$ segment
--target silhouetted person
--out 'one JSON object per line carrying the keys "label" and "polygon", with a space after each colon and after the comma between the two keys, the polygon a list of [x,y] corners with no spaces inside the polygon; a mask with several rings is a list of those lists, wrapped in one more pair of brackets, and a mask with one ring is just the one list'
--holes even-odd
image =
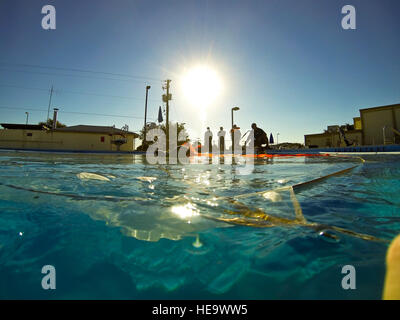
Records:
{"label": "silhouetted person", "polygon": [[265,144],[267,149],[269,148],[268,138],[266,133],[265,132],[265,131],[260,128],[257,127],[256,123],[254,123],[250,126],[252,127],[252,132],[250,132],[249,136],[246,141],[246,144],[253,139],[254,139],[254,147],[256,152],[263,148],[264,147],[261,146]]}
{"label": "silhouetted person", "polygon": [[220,153],[224,153],[225,151],[225,137],[226,133],[223,129],[223,127],[220,127],[220,131],[218,132],[219,142],[219,147]]}

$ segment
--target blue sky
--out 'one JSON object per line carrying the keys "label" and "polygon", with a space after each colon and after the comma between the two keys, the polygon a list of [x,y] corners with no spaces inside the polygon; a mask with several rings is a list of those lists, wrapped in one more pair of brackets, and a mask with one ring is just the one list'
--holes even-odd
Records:
{"label": "blue sky", "polygon": [[[84,124],[122,126],[127,123],[131,130],[139,130],[143,124],[145,86],[150,85],[148,118],[156,118],[161,100],[163,79],[172,79],[171,121],[186,122],[192,138],[202,137],[205,123],[201,123],[198,109],[183,98],[180,86],[180,79],[185,69],[198,64],[208,64],[221,76],[224,90],[214,104],[207,109],[206,123],[216,132],[219,126],[230,127],[230,108],[238,105],[241,110],[235,113],[235,121],[245,132],[254,121],[267,132],[280,133],[279,141],[304,142],[304,134],[321,132],[327,125],[351,123],[360,108],[400,103],[400,19],[400,2],[393,0],[344,1],[326,0],[280,1],[190,0],[120,0],[112,1],[90,0],[76,1],[0,0],[0,122],[25,123],[25,111],[30,112],[29,123],[36,123],[46,118],[49,95],[48,91],[52,84],[56,90],[51,106],[60,108],[59,120],[69,125]],[[357,30],[343,30],[341,26],[341,9],[346,3],[356,7]],[[43,30],[41,26],[41,8],[48,4],[55,5],[57,26],[56,30]],[[26,65],[85,70],[117,74],[128,74],[134,77],[33,67]],[[72,112],[105,114],[114,116],[85,115]]]}

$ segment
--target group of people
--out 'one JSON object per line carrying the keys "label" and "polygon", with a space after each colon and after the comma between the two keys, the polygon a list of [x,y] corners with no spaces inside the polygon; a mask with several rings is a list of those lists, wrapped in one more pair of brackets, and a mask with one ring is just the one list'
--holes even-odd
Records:
{"label": "group of people", "polygon": [[[268,139],[267,135],[263,129],[257,127],[256,122],[251,125],[252,130],[249,130],[250,133],[246,141],[245,146],[249,143],[254,143],[254,148],[257,153],[261,151],[269,148]],[[241,153],[242,148],[240,144],[241,139],[243,138],[239,127],[235,123],[230,131],[232,146],[232,151],[240,150]],[[204,136],[204,145],[205,147],[202,152],[205,153],[211,153],[212,146],[213,134],[208,126]],[[226,131],[221,127],[217,134],[218,138],[219,152],[224,154],[225,148],[225,139]]]}

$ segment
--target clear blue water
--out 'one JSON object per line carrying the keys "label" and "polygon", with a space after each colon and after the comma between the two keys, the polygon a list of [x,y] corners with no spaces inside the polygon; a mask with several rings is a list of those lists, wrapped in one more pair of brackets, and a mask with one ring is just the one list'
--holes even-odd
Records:
{"label": "clear blue water", "polygon": [[[266,197],[257,195],[240,198],[241,209],[229,199],[234,196],[291,185],[356,165],[352,171],[311,185],[295,193],[307,221],[338,227],[388,240],[400,233],[400,168],[398,156],[369,156],[363,164],[356,158],[313,157],[257,160],[250,175],[239,175],[230,162],[192,165],[168,165],[163,167],[146,164],[144,156],[110,155],[91,155],[0,152],[0,299],[380,299],[383,286],[387,242],[365,240],[355,236],[330,231],[340,239],[334,241],[323,237],[315,229],[300,225],[276,225],[266,228],[235,225],[207,218],[233,218],[248,210],[260,209],[277,217],[294,218],[294,207],[288,191],[275,192]],[[341,268],[348,264],[354,265],[357,273],[357,290],[343,290]],[[53,265],[56,269],[56,290],[42,290],[43,265]],[[80,173],[97,173],[109,180],[85,179]],[[196,236],[202,245],[196,247]]]}

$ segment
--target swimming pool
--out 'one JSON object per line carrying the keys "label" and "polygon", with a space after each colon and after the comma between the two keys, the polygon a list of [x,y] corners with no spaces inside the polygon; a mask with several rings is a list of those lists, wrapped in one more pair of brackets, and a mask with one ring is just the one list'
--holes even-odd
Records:
{"label": "swimming pool", "polygon": [[[227,159],[193,165],[149,165],[143,155],[88,155],[2,151],[0,157],[0,299],[380,299],[383,287],[387,242],[400,232],[400,174],[399,155],[363,156],[365,163],[357,157],[287,157],[256,160],[250,175],[239,175],[234,164]],[[343,265],[353,265],[357,272],[357,290],[344,290],[341,285]],[[54,265],[57,277],[57,290],[42,290],[43,265]],[[294,198],[290,186],[354,166],[351,171],[296,189]],[[299,223],[284,223],[296,219],[300,209],[307,223],[322,225],[328,228],[315,228]],[[349,234],[330,229],[330,225],[354,232]],[[379,239],[373,241],[364,239],[357,234],[368,235]],[[251,222],[251,226],[237,223],[239,218]],[[270,217],[278,217],[278,224]],[[323,236],[324,232],[334,237]]]}

